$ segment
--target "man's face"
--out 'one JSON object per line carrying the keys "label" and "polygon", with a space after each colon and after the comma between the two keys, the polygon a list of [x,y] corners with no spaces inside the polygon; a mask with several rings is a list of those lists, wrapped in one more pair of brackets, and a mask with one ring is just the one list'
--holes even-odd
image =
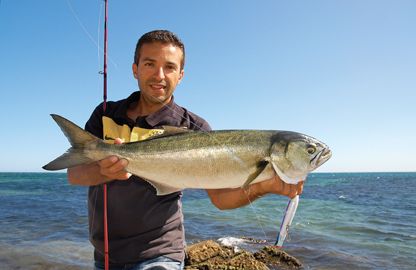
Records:
{"label": "man's face", "polygon": [[142,97],[148,102],[155,104],[160,103],[164,104],[170,101],[173,93],[176,87],[180,82],[184,73],[182,68],[181,70],[181,62],[183,54],[181,49],[171,44],[165,44],[158,42],[151,43],[144,43],[140,49],[140,54],[138,64],[133,64],[133,73],[138,82]]}

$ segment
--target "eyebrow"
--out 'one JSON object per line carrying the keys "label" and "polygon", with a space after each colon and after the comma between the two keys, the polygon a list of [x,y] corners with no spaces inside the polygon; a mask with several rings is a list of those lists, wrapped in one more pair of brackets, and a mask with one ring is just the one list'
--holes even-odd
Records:
{"label": "eyebrow", "polygon": [[156,60],[148,57],[146,57],[141,61],[145,61],[156,62]]}
{"label": "eyebrow", "polygon": [[[156,62],[156,60],[152,58],[148,57],[145,57],[142,61]],[[177,67],[179,66],[177,63],[170,61],[165,62],[169,65],[173,65]]]}

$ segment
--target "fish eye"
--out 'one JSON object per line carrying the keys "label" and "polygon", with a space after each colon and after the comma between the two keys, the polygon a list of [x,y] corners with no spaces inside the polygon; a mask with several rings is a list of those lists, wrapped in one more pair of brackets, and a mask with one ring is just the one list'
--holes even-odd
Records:
{"label": "fish eye", "polygon": [[315,153],[316,151],[316,146],[311,144],[307,146],[307,153],[311,155]]}

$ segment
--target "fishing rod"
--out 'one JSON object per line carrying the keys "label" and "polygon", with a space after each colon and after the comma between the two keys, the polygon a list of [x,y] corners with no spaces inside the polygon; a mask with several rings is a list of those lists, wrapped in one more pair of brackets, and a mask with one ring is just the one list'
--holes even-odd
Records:
{"label": "fishing rod", "polygon": [[[104,0],[105,4],[104,32],[104,54],[103,56],[104,60],[103,73],[102,71],[103,79],[103,111],[106,112],[107,98],[107,44],[108,38],[107,34],[108,10],[108,0]],[[105,266],[105,270],[109,270],[109,251],[108,230],[108,220],[107,201],[108,203],[107,196],[107,190],[108,188],[106,182],[103,185],[103,212],[104,234],[104,252]]]}

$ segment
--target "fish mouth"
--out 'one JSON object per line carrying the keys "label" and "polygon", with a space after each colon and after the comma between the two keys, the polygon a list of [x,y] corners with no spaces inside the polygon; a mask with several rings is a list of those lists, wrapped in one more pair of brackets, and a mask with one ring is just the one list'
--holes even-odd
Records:
{"label": "fish mouth", "polygon": [[320,166],[324,163],[331,158],[332,154],[332,152],[329,148],[325,148],[315,156],[316,157],[311,160],[311,165],[315,168],[319,167]]}

